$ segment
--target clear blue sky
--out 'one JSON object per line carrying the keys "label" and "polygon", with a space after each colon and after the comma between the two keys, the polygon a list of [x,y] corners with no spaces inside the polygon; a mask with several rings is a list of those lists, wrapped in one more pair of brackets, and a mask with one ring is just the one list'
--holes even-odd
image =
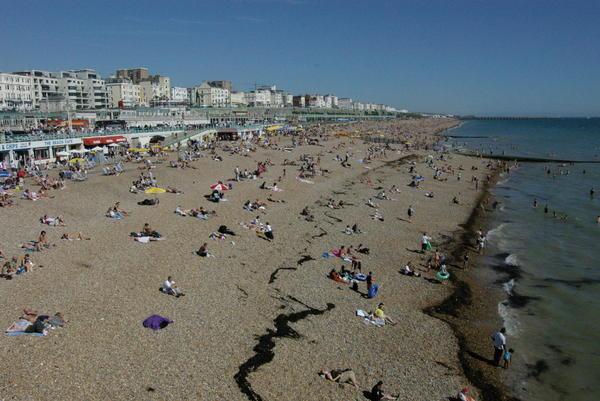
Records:
{"label": "clear blue sky", "polygon": [[238,89],[246,89],[256,82],[262,84],[273,83],[293,93],[306,92],[332,93],[365,101],[385,103],[412,110],[470,114],[523,114],[577,116],[600,115],[600,1],[504,0],[430,0],[395,1],[363,0],[236,0],[204,1],[179,0],[95,1],[2,1],[0,20],[0,72],[34,68],[52,70],[90,67],[97,69],[104,77],[120,67],[147,66],[151,72],[171,76],[174,85],[191,86],[207,79],[230,79]]}

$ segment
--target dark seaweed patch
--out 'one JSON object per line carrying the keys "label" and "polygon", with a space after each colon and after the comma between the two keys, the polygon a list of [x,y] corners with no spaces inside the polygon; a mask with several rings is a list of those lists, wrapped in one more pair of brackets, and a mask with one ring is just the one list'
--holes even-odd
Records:
{"label": "dark seaweed patch", "polygon": [[[283,338],[298,339],[302,336],[288,324],[297,322],[311,316],[321,315],[335,308],[334,304],[328,303],[326,309],[316,309],[305,305],[308,309],[298,312],[278,315],[274,320],[274,324],[275,330],[267,329],[266,333],[258,338],[258,342],[253,349],[255,354],[240,366],[234,378],[240,390],[250,401],[263,401],[262,397],[252,389],[252,386],[248,379],[249,374],[256,371],[262,366],[271,362],[274,358],[275,338]],[[295,300],[295,298],[290,297],[290,299]]]}

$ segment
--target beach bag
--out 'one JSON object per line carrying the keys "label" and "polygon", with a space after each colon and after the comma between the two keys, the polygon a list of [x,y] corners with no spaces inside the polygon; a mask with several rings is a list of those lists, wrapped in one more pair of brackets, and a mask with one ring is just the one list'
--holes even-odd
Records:
{"label": "beach bag", "polygon": [[377,284],[373,284],[375,285],[372,285],[367,294],[368,298],[373,298],[377,295],[379,286]]}

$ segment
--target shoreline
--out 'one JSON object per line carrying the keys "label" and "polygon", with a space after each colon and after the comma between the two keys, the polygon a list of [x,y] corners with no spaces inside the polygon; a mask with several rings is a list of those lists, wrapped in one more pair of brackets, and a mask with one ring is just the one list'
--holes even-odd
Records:
{"label": "shoreline", "polygon": [[[496,166],[480,192],[468,218],[461,226],[462,230],[455,232],[452,239],[444,250],[451,256],[451,263],[457,268],[466,249],[471,250],[469,265],[466,270],[460,267],[460,273],[452,275],[453,292],[440,303],[424,308],[423,312],[448,324],[458,340],[460,365],[466,377],[480,391],[482,401],[520,401],[520,399],[511,395],[510,391],[494,369],[484,369],[475,360],[483,361],[486,357],[478,354],[472,349],[490,348],[487,335],[482,336],[481,320],[488,320],[486,327],[490,333],[498,327],[502,326],[502,319],[497,310],[498,303],[503,299],[500,290],[492,296],[488,293],[483,296],[482,292],[487,290],[469,271],[481,267],[481,255],[472,252],[473,245],[476,240],[476,230],[482,227],[486,233],[489,229],[489,213],[494,210],[485,207],[493,198],[492,190],[499,180],[503,166]],[[477,159],[498,160],[497,158],[490,158],[478,155]],[[452,135],[438,135],[445,139],[452,138]],[[462,123],[443,132],[449,131],[460,127]],[[462,153],[452,153],[464,156],[476,156]],[[491,315],[494,323],[493,327],[489,321]]]}

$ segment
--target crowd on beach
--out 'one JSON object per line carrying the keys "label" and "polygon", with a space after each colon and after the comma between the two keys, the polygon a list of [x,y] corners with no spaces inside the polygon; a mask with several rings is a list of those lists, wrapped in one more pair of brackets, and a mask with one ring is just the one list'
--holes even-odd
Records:
{"label": "crowd on beach", "polygon": [[[184,193],[180,189],[161,183],[159,166],[184,170],[195,169],[194,163],[203,157],[218,163],[225,158],[249,157],[262,148],[291,154],[280,166],[268,158],[255,161],[255,168],[249,169],[236,166],[229,179],[216,180],[206,191],[205,200],[215,206],[213,211],[206,204],[189,207],[179,206],[171,212],[181,217],[194,217],[207,224],[218,215],[219,203],[228,202],[227,192],[239,190],[242,185],[254,185],[265,194],[263,199],[248,199],[238,206],[253,216],[249,221],[222,224],[195,245],[194,251],[201,261],[215,256],[208,242],[228,239],[235,246],[234,237],[246,235],[237,231],[238,227],[254,233],[257,238],[272,243],[277,241],[279,234],[267,218],[271,209],[286,203],[286,181],[291,174],[299,182],[310,185],[317,180],[325,180],[337,171],[323,167],[322,158],[331,156],[340,170],[360,168],[363,173],[358,184],[369,188],[371,196],[364,200],[354,199],[352,203],[330,194],[317,205],[308,205],[296,212],[304,221],[319,221],[321,208],[325,217],[330,211],[351,208],[369,214],[375,226],[391,219],[386,205],[398,201],[404,190],[421,191],[424,199],[436,198],[436,192],[421,190],[428,178],[442,184],[450,180],[460,181],[467,173],[462,166],[455,167],[449,160],[451,156],[442,148],[438,148],[429,131],[407,130],[391,122],[358,123],[350,128],[345,125],[313,125],[291,138],[291,146],[285,146],[289,139],[275,136],[225,143],[191,141],[175,150],[175,158],[165,154],[145,156],[137,154],[121,158],[110,168],[104,168],[103,175],[131,174],[134,178],[129,189],[130,194],[143,194],[144,199],[136,203],[141,207],[160,205],[159,194],[177,195]],[[358,222],[337,220],[336,227],[349,238],[349,243],[326,247],[320,258],[324,265],[332,266],[325,275],[337,285],[345,286],[373,304],[371,310],[356,309],[356,314],[368,327],[396,326],[399,322],[388,311],[386,303],[378,301],[382,286],[369,262],[378,257],[367,244],[369,227],[358,226]],[[398,271],[404,279],[423,279],[442,284],[449,283],[454,268],[468,269],[470,254],[483,252],[487,234],[480,228],[473,243],[462,250],[460,261],[454,260],[435,235],[424,232],[415,240],[415,258],[401,262]],[[6,184],[0,193],[0,206],[9,206],[18,201],[52,199],[52,192],[66,188],[66,171],[84,178],[95,166],[83,162],[70,165],[55,179],[35,168],[20,168],[15,179]],[[8,256],[0,250],[0,258],[4,258],[2,277],[9,280],[35,269],[33,259],[43,260],[43,252],[60,245],[51,241],[47,231],[42,230],[37,238],[22,244],[25,256]],[[67,322],[61,312],[51,316],[26,308],[16,325],[6,332],[48,334],[49,330],[65,326]],[[375,164],[386,162],[395,154],[413,155],[420,152],[427,155],[409,160],[400,167],[412,177],[408,182],[393,181],[387,185],[372,180],[368,173]],[[360,388],[361,382],[352,368],[321,369],[317,375],[327,380]],[[493,334],[494,363],[508,367],[513,350],[507,349],[504,331]],[[144,244],[167,239],[148,222],[130,235],[134,242]],[[351,135],[334,136],[342,131],[351,129],[367,136],[383,136],[391,141],[384,143],[371,142],[361,155],[356,154],[353,145],[363,141]],[[471,184],[478,191],[482,184],[491,180],[493,172],[507,167],[499,162],[489,162],[480,167],[485,170],[484,178],[473,166]],[[372,401],[400,399],[401,394],[393,394],[386,389],[382,380],[376,380],[364,393]],[[106,221],[127,219],[135,211],[123,209],[118,199],[105,211]],[[62,215],[44,215],[39,218],[39,223],[51,230],[61,230],[69,224]],[[179,298],[186,294],[170,274],[159,286],[163,294]],[[153,315],[144,321],[144,327],[162,329],[173,322],[169,318]],[[411,204],[406,210],[406,216],[393,216],[399,221],[412,224],[419,214],[419,204]],[[83,232],[64,232],[50,237],[66,240],[91,240]],[[305,145],[320,146],[325,150],[317,155],[291,152]],[[474,400],[465,386],[455,396],[460,400]],[[451,203],[461,204],[460,194],[456,194]],[[135,163],[136,169],[127,169]]]}

